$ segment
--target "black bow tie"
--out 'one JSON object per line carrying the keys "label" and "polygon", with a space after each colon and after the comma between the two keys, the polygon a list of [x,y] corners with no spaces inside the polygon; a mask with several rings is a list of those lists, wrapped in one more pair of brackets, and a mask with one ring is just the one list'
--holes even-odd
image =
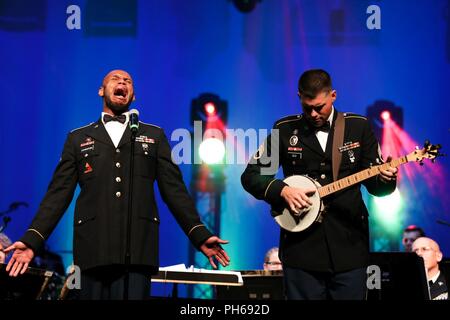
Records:
{"label": "black bow tie", "polygon": [[127,115],[123,114],[116,116],[112,116],[108,114],[106,114],[103,116],[103,120],[105,124],[109,122],[110,121],[117,121],[123,124],[126,120],[126,116]]}
{"label": "black bow tie", "polygon": [[316,127],[316,131],[320,131],[329,132],[330,130],[330,123],[331,122],[327,121],[320,127]]}

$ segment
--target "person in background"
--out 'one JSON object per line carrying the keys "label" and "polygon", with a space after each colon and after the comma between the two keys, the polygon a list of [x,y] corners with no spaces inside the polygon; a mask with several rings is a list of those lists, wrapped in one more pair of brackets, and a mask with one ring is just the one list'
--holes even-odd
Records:
{"label": "person in background", "polygon": [[422,228],[419,227],[415,225],[410,225],[404,229],[403,233],[402,242],[404,249],[405,252],[412,252],[412,245],[415,240],[420,237],[425,237],[425,233]]}
{"label": "person in background", "polygon": [[425,237],[419,237],[413,242],[412,247],[412,251],[416,253],[419,256],[423,258],[425,267],[427,273],[427,277],[430,293],[430,298],[433,300],[448,300],[448,288],[446,283],[446,279],[444,273],[440,271],[439,264],[443,257],[442,253],[437,242],[432,239]]}
{"label": "person in background", "polygon": [[0,263],[5,263],[7,255],[6,254],[3,250],[4,249],[10,246],[12,242],[11,241],[7,235],[2,232],[0,232]]}
{"label": "person in background", "polygon": [[280,260],[278,255],[279,251],[278,247],[273,247],[267,251],[265,255],[263,268],[267,271],[274,271],[282,270],[282,264]]}

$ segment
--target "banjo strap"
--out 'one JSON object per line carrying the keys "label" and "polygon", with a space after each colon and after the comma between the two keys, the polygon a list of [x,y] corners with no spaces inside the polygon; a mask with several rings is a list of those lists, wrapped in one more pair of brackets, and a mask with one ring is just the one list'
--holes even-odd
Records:
{"label": "banjo strap", "polygon": [[342,158],[342,154],[339,150],[339,147],[343,145],[344,134],[345,126],[345,120],[343,114],[339,111],[335,122],[333,138],[332,157],[332,164],[333,178],[335,182],[338,178],[338,174]]}

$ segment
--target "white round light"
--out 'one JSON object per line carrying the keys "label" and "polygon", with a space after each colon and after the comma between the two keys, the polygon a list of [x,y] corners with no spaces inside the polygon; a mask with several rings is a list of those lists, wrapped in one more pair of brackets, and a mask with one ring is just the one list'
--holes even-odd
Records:
{"label": "white round light", "polygon": [[222,162],[225,154],[225,148],[224,143],[220,140],[216,138],[208,138],[203,140],[199,147],[199,155],[202,160],[207,164],[216,164]]}

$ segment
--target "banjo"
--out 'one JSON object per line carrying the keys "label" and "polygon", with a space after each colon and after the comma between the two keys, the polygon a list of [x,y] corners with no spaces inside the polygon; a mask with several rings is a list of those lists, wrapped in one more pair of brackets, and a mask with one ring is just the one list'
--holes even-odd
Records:
{"label": "banjo", "polygon": [[379,174],[381,170],[386,170],[390,166],[397,167],[408,162],[418,162],[423,166],[423,159],[427,158],[434,162],[436,157],[444,155],[439,152],[441,145],[431,145],[427,140],[423,149],[417,149],[405,156],[395,159],[388,163],[377,165],[335,181],[322,187],[317,181],[307,176],[297,175],[290,176],[283,180],[288,185],[291,187],[306,189],[314,189],[317,191],[309,198],[312,203],[309,207],[300,209],[298,214],[292,211],[288,208],[285,208],[282,213],[274,218],[277,223],[284,229],[291,232],[300,232],[308,228],[315,222],[321,222],[325,211],[322,198],[373,177]]}

